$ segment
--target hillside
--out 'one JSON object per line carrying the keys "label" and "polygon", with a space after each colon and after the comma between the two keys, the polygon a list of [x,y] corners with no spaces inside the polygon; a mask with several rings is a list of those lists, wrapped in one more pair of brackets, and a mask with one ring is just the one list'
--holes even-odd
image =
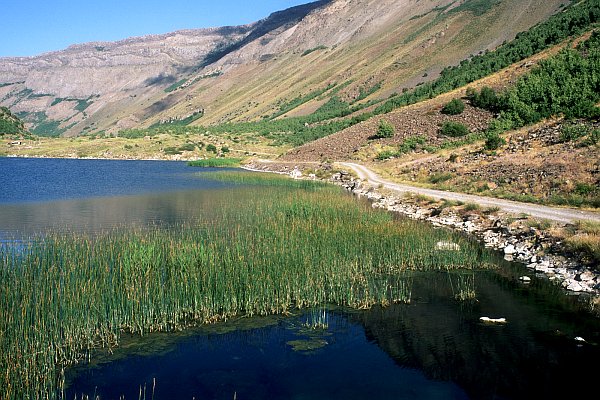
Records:
{"label": "hillside", "polygon": [[560,10],[566,1],[516,0],[401,0],[337,0],[316,2],[275,13],[263,20],[245,26],[183,31],[137,38],[111,43],[91,43],[72,46],[63,51],[44,54],[36,57],[0,59],[0,105],[8,107],[23,119],[37,134],[74,136],[99,132],[113,134],[125,129],[164,125],[208,126],[225,122],[256,121],[310,114],[335,97],[353,106],[367,105],[385,99],[390,95],[421,84],[438,76],[443,66],[455,65],[471,55],[492,49]]}
{"label": "hillside", "polygon": [[13,115],[9,109],[5,107],[0,107],[0,136],[9,135],[17,135],[21,134],[26,133],[26,128],[25,130],[24,124],[17,116]]}

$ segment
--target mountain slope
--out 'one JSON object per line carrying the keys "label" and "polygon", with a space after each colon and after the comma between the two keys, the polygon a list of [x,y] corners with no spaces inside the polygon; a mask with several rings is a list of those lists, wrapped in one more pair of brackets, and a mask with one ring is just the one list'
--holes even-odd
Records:
{"label": "mountain slope", "polygon": [[37,133],[73,135],[102,131],[115,132],[121,129],[147,126],[167,121],[182,121],[205,125],[228,121],[258,120],[276,115],[303,115],[315,110],[334,95],[350,103],[375,100],[414,86],[435,77],[443,66],[455,64],[472,54],[493,48],[559,10],[564,1],[472,0],[338,0],[317,2],[273,14],[269,18],[247,26],[185,31],[133,39],[112,43],[94,43],[72,46],[66,50],[30,58],[0,59],[0,104],[9,107],[30,123]]}

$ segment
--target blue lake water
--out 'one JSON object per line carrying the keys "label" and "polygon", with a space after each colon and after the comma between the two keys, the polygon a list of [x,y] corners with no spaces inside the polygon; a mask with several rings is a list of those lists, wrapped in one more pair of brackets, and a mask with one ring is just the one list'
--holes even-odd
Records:
{"label": "blue lake water", "polygon": [[[316,317],[307,309],[287,317],[264,317],[238,320],[170,334],[152,334],[142,337],[125,337],[121,346],[111,353],[99,349],[90,362],[66,370],[67,399],[96,394],[101,399],[138,399],[141,387],[146,399],[487,399],[582,398],[595,381],[600,353],[600,322],[587,312],[585,299],[569,296],[547,280],[535,277],[530,285],[519,284],[518,277],[526,273],[524,266],[502,263],[499,269],[475,274],[477,301],[463,303],[454,299],[452,280],[457,277],[443,273],[414,274],[412,303],[361,311],[334,309],[325,310],[327,329],[306,329]],[[0,158],[3,176],[0,191],[0,239],[5,241],[54,229],[90,232],[120,227],[187,223],[229,196],[255,196],[261,192],[226,185],[203,177],[204,169],[195,169],[178,162],[24,159]],[[480,322],[479,316],[506,317],[506,325],[487,325]],[[575,336],[585,337],[587,344],[574,341]]]}

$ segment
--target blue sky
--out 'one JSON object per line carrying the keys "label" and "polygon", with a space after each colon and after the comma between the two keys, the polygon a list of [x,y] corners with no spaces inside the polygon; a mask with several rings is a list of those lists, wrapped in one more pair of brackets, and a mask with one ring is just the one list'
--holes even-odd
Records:
{"label": "blue sky", "polygon": [[0,25],[0,57],[9,56],[27,56],[36,55],[44,52],[63,49],[72,44],[94,41],[114,41],[133,36],[163,33],[184,29],[244,24],[256,21],[267,16],[272,12],[277,11],[293,6],[311,2],[311,0],[159,0],[10,0],[2,2],[2,21]]}

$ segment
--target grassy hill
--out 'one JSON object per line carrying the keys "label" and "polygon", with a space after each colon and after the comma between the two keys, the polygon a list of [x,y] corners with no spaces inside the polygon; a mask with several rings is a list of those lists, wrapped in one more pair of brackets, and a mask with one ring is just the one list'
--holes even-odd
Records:
{"label": "grassy hill", "polygon": [[17,135],[25,133],[26,131],[24,124],[18,117],[11,113],[9,109],[5,107],[0,107],[0,136],[9,135]]}

